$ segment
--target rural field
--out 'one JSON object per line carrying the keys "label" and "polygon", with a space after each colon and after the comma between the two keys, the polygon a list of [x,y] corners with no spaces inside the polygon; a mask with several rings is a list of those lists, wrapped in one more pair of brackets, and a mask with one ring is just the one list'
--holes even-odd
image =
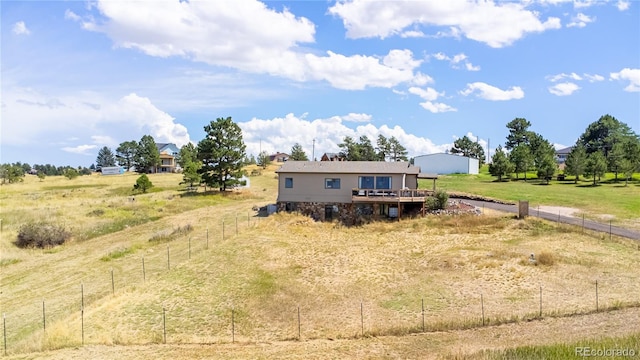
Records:
{"label": "rural field", "polygon": [[[85,176],[70,181],[63,177],[48,177],[43,181],[28,176],[23,183],[1,186],[0,303],[6,337],[4,350],[10,359],[166,359],[217,358],[352,359],[404,358],[483,359],[518,358],[575,358],[575,347],[628,348],[640,355],[640,243],[533,218],[515,220],[512,216],[487,210],[481,215],[435,216],[347,227],[334,223],[320,223],[293,213],[259,217],[255,209],[276,201],[276,165],[251,178],[251,188],[220,193],[185,193],[180,174],[150,174],[154,187],[146,194],[131,194],[137,175]],[[640,212],[640,187],[636,180],[627,187],[611,184],[592,188],[558,183],[544,186],[514,182],[497,184],[485,175],[443,177],[438,184],[449,191],[476,193],[505,200],[528,199],[532,204],[574,207],[592,219],[612,215],[618,225],[637,225]],[[18,249],[13,243],[21,225],[42,221],[64,226],[74,235],[71,241],[53,249]],[[538,262],[528,261],[533,252]]]}

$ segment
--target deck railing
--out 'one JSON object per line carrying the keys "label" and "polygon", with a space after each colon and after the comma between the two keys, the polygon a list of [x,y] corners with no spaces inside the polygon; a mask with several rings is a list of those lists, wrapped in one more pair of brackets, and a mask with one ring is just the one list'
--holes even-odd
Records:
{"label": "deck railing", "polygon": [[355,201],[424,201],[425,197],[430,195],[431,191],[422,189],[366,189],[354,188],[352,191],[352,199]]}

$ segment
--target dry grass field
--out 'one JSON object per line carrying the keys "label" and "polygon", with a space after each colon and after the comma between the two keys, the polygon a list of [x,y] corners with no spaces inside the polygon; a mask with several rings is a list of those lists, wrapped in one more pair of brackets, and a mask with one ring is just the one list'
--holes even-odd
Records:
{"label": "dry grass field", "polygon": [[[274,167],[251,179],[251,189],[222,193],[188,195],[180,189],[178,175],[151,175],[155,190],[145,195],[130,194],[136,175],[83,177],[70,181],[64,178],[28,179],[23,183],[0,188],[2,228],[0,302],[7,329],[7,354],[16,358],[84,359],[229,358],[486,358],[482,350],[593,340],[606,336],[621,337],[640,334],[640,270],[637,265],[640,248],[637,242],[590,233],[582,234],[580,229],[535,219],[517,220],[498,212],[454,217],[436,216],[346,228],[336,223],[319,223],[295,214],[278,214],[262,219],[251,208],[275,201],[276,181]],[[21,224],[42,219],[67,226],[75,235],[70,243],[48,250],[21,250],[12,245]],[[527,260],[532,252],[538,257],[535,264]],[[596,280],[598,292],[596,313]]]}

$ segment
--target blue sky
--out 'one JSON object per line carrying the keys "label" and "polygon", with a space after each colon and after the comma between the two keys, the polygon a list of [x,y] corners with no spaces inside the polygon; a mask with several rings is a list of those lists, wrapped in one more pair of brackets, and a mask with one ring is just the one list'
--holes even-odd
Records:
{"label": "blue sky", "polygon": [[151,133],[157,142],[196,143],[205,136],[203,126],[216,118],[230,116],[241,126],[249,155],[261,150],[287,152],[298,141],[309,155],[337,151],[343,136],[396,136],[409,150],[411,156],[446,151],[457,137],[468,135],[492,149],[505,142],[507,122],[521,116],[532,122],[532,128],[558,146],[572,145],[588,124],[609,113],[640,134],[640,1],[603,1],[525,0],[520,2],[450,1],[191,1],[97,1],[1,1],[1,162],[51,163],[90,166],[102,145],[115,149],[119,143]]}

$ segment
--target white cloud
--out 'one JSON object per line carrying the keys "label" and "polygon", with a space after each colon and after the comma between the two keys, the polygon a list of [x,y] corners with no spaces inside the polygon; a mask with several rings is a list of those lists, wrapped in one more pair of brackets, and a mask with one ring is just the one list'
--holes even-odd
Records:
{"label": "white cloud", "polygon": [[461,95],[467,96],[475,92],[477,96],[483,99],[494,101],[501,101],[517,99],[521,99],[524,97],[524,93],[522,89],[517,86],[513,86],[506,90],[502,90],[498,88],[482,82],[476,82],[472,83],[469,83],[465,89],[460,92]]}
{"label": "white cloud", "polygon": [[571,22],[566,26],[569,27],[577,27],[581,28],[585,27],[588,23],[595,21],[595,17],[589,17],[589,16],[582,13],[578,13],[575,17],[573,17]]}
{"label": "white cloud", "polygon": [[569,79],[577,81],[579,81],[583,79],[579,75],[574,72],[570,73],[571,74],[561,73],[556,75],[548,76],[547,79],[552,82],[556,82],[565,79]]}
{"label": "white cloud", "polygon": [[[150,134],[159,142],[172,142],[181,147],[189,141],[189,135],[185,126],[175,121],[173,117],[156,107],[149,99],[132,93],[117,100],[107,99],[95,94],[86,93],[55,97],[29,89],[9,89],[3,91],[2,128],[2,144],[13,145],[53,144],[65,139],[76,138],[62,142],[68,152],[78,147],[77,143],[84,144],[91,143],[96,146],[113,146],[123,141],[140,139],[143,134]],[[59,104],[53,107],[46,104]],[[87,107],[87,103],[95,105]],[[86,147],[79,149],[90,150]]]}
{"label": "white cloud", "polygon": [[423,86],[434,82],[433,78],[425,74],[423,74],[419,72],[417,72],[411,81],[411,84],[419,86]]}
{"label": "white cloud", "polygon": [[433,113],[438,113],[456,111],[458,110],[446,104],[442,103],[435,102],[439,97],[444,95],[444,93],[439,93],[434,89],[430,87],[424,89],[416,87],[410,87],[408,90],[409,93],[416,95],[425,100],[425,102],[419,103],[423,108]]}
{"label": "white cloud", "polygon": [[372,118],[372,115],[363,113],[349,113],[349,114],[345,116],[341,116],[341,119],[345,121],[354,122],[370,122]]}
{"label": "white cloud", "polygon": [[629,1],[625,1],[621,0],[619,1],[618,1],[616,5],[619,11],[625,11],[629,9],[630,5]]}
{"label": "white cloud", "polygon": [[400,37],[405,38],[420,38],[425,37],[425,34],[421,31],[411,30],[409,31],[405,31],[400,34]]}
{"label": "white cloud", "polygon": [[19,21],[13,25],[12,32],[17,35],[28,35],[30,34],[30,30],[27,27],[24,21]]}
{"label": "white cloud", "polygon": [[[383,57],[360,55],[346,56],[329,51],[323,56],[307,52],[301,46],[315,41],[315,25],[305,17],[297,17],[286,9],[279,11],[268,8],[266,4],[255,0],[172,2],[159,6],[153,2],[99,1],[94,6],[107,19],[99,22],[88,16],[82,26],[88,30],[102,32],[108,35],[118,47],[137,49],[150,56],[161,57],[177,56],[208,64],[227,67],[250,73],[263,73],[299,81],[327,81],[338,89],[359,90],[369,87],[392,87],[402,82],[410,82],[414,76],[413,71],[420,63],[409,50],[392,50]],[[67,18],[76,19],[73,13],[68,13]]]}
{"label": "white cloud", "polygon": [[93,155],[93,153],[89,151],[97,148],[97,146],[95,145],[90,145],[86,144],[84,145],[80,145],[73,147],[64,147],[60,149],[63,150],[63,151],[76,154],[85,155]]}
{"label": "white cloud", "polygon": [[555,95],[560,96],[567,96],[580,89],[580,88],[577,84],[569,82],[562,82],[564,83],[559,83],[552,86],[548,88],[549,92]]}
{"label": "white cloud", "polygon": [[445,54],[439,51],[438,53],[430,55],[436,59],[442,61],[448,61],[454,69],[460,69],[460,63],[464,64],[464,68],[469,71],[480,71],[480,66],[475,66],[468,60],[468,56],[463,53],[456,54],[452,57],[450,57]]}
{"label": "white cloud", "polygon": [[610,79],[615,80],[624,80],[629,81],[629,85],[624,88],[625,91],[632,92],[640,92],[640,69],[635,69],[625,68],[620,71],[616,73],[610,73]]}
{"label": "white cloud", "polygon": [[605,78],[603,76],[596,74],[586,74],[585,72],[584,76],[588,81],[592,83],[595,82],[604,81]]}
{"label": "white cloud", "polygon": [[79,16],[69,9],[67,9],[64,15],[65,19],[76,21],[80,21],[81,20],[80,16]]}
{"label": "white cloud", "polygon": [[329,13],[342,19],[349,38],[366,38],[375,37],[384,38],[401,34],[407,27],[420,25],[427,26],[450,27],[453,33],[462,34],[468,38],[497,48],[510,45],[529,33],[561,28],[560,19],[551,17],[543,21],[539,17],[539,13],[527,10],[524,4],[509,2],[473,2],[460,0],[438,1],[376,1],[354,0],[349,2],[341,1],[329,8]]}
{"label": "white cloud", "polygon": [[338,144],[342,142],[345,136],[350,136],[357,139],[361,136],[368,136],[374,144],[379,133],[387,137],[395,136],[407,149],[410,156],[441,152],[451,147],[451,144],[436,145],[429,139],[409,134],[400,126],[390,127],[383,125],[378,128],[371,123],[358,126],[354,129],[345,126],[341,116],[333,116],[328,118],[309,120],[290,114],[285,116],[271,119],[262,119],[254,118],[248,121],[238,123],[243,132],[243,138],[247,146],[247,153],[256,155],[261,150],[272,153],[278,151],[288,152],[295,143],[300,143],[310,159],[314,156],[318,159],[326,152],[339,152]]}

